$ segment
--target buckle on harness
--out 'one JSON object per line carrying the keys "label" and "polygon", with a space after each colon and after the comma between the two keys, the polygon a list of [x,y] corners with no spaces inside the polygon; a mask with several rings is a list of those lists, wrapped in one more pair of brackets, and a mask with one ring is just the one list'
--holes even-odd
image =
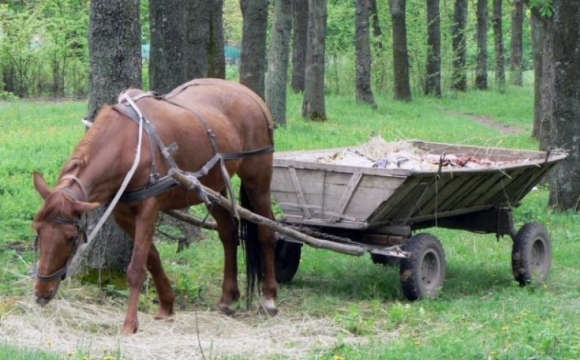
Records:
{"label": "buckle on harness", "polygon": [[178,146],[176,142],[173,143],[163,149],[162,153],[164,158],[168,159],[171,155],[170,154],[175,151],[178,150]]}

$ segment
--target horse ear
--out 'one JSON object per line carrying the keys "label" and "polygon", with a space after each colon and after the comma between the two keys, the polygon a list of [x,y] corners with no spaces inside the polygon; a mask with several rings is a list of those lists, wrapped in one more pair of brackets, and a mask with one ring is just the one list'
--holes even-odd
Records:
{"label": "horse ear", "polygon": [[35,171],[34,174],[34,185],[37,191],[43,199],[46,199],[51,192],[45,180],[41,174]]}
{"label": "horse ear", "polygon": [[92,203],[86,202],[75,201],[73,205],[73,209],[78,212],[82,214],[87,213],[96,208],[100,206],[101,204],[96,202]]}

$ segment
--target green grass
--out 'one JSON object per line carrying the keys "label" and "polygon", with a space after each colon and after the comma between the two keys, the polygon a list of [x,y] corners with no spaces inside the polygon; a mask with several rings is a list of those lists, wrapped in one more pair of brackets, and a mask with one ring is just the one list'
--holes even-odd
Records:
{"label": "green grass", "polygon": [[[544,286],[520,288],[512,278],[510,265],[511,239],[442,229],[426,229],[444,243],[448,265],[447,279],[440,298],[410,303],[405,301],[400,289],[397,267],[374,266],[368,256],[357,258],[304,247],[300,268],[292,283],[281,287],[278,305],[287,314],[332,319],[350,334],[368,340],[363,345],[340,340],[335,348],[313,348],[310,357],[326,359],[369,359],[373,358],[424,359],[578,359],[580,355],[580,272],[576,256],[579,252],[580,215],[573,213],[557,214],[546,208],[548,189],[542,188],[530,193],[515,213],[516,226],[538,220],[551,231],[553,242],[553,264],[548,282]],[[416,97],[412,103],[393,102],[389,97],[377,96],[378,110],[358,105],[352,97],[328,97],[326,102],[328,121],[320,124],[300,118],[301,96],[290,94],[288,126],[276,131],[276,147],[278,151],[348,146],[366,141],[372,132],[388,140],[413,139],[487,146],[536,149],[538,144],[529,138],[533,113],[533,91],[529,85],[523,88],[507,88],[503,94],[497,91],[473,91],[449,94],[442,99]],[[83,132],[80,120],[87,108],[84,103],[5,102],[0,104],[0,229],[3,235],[0,239],[0,297],[28,297],[31,291],[30,282],[24,280],[34,257],[29,247],[33,238],[30,221],[42,203],[32,186],[32,170],[42,171],[51,185]],[[180,254],[175,254],[175,244],[160,243],[159,248],[170,278],[176,290],[178,311],[210,307],[217,299],[221,290],[221,247],[214,234],[207,234],[214,240],[198,242]],[[507,136],[470,119],[468,115],[482,116],[527,130],[521,134]],[[0,348],[0,358],[59,358],[3,344]],[[148,287],[142,296],[141,309],[147,312],[155,311],[154,291]]]}

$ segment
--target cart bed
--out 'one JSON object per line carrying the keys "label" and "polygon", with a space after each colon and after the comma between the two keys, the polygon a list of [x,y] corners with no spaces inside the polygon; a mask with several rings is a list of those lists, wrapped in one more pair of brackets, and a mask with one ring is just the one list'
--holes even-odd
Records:
{"label": "cart bed", "polygon": [[334,149],[292,152],[279,152],[275,154],[272,194],[282,209],[285,222],[307,226],[357,230],[376,233],[391,233],[392,228],[411,227],[451,217],[498,208],[516,208],[522,199],[556,163],[568,156],[562,152],[551,152],[518,150],[415,141],[406,142],[426,153],[440,157],[445,154],[461,156],[470,156],[495,162],[502,162],[502,165],[477,168],[440,167],[433,170],[382,169],[370,167],[341,165],[317,162],[320,158],[334,154],[342,149]]}

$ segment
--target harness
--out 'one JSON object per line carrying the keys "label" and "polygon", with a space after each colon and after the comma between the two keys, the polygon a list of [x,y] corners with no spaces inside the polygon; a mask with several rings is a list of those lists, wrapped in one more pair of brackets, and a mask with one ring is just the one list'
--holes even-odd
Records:
{"label": "harness", "polygon": [[[269,126],[267,116],[263,108],[252,97],[248,96],[262,112],[269,134],[271,145],[258,149],[240,152],[226,153],[220,153],[216,141],[216,135],[202,115],[196,110],[172,101],[167,95],[159,95],[153,92],[137,95],[133,100],[135,102],[148,97],[163,101],[187,111],[192,114],[203,126],[210,141],[213,151],[213,156],[198,170],[194,172],[186,172],[187,175],[192,176],[198,179],[208,174],[215,165],[219,163],[230,195],[233,199],[233,192],[225,166],[224,161],[240,159],[246,157],[274,152],[273,137],[273,128]],[[181,184],[170,175],[160,177],[154,155],[156,146],[171,169],[178,169],[177,165],[171,154],[179,148],[175,142],[166,147],[158,135],[154,125],[147,119],[143,118],[145,129],[150,138],[150,148],[152,156],[151,170],[148,184],[140,188],[124,192],[119,201],[124,203],[137,202],[156,196]],[[132,104],[118,103],[113,108],[133,121],[139,123],[139,114]],[[205,84],[195,83],[186,83],[175,93],[171,97],[175,96],[192,86],[217,85],[210,83]]]}
{"label": "harness", "polygon": [[[180,184],[170,174],[161,177],[157,170],[157,166],[155,158],[155,147],[157,147],[170,169],[178,170],[178,166],[171,154],[179,148],[175,142],[166,147],[157,133],[154,125],[142,115],[136,105],[137,100],[148,97],[164,101],[186,110],[194,115],[204,127],[209,138],[214,154],[200,169],[194,172],[185,173],[197,179],[207,175],[211,169],[219,163],[231,200],[235,199],[229,176],[225,167],[225,161],[238,159],[251,156],[274,152],[273,137],[273,129],[268,123],[268,118],[263,108],[248,94],[249,98],[258,106],[262,113],[268,129],[271,145],[258,149],[240,152],[228,153],[219,152],[214,133],[203,116],[193,109],[187,107],[170,100],[167,96],[162,96],[149,92],[140,95],[126,102],[120,102],[113,106],[114,109],[138,124],[142,124],[144,129],[150,137],[150,148],[152,160],[149,180],[148,184],[141,188],[123,192],[119,199],[120,203],[138,202],[148,198],[156,196]],[[42,275],[38,273],[38,264],[36,260],[31,272],[39,281],[47,282],[60,278],[64,281],[69,266],[81,243],[79,239],[82,233],[83,243],[87,243],[86,225],[86,217],[82,225],[81,220],[53,217],[48,219],[53,222],[76,226],[78,235],[74,239],[74,247],[65,266],[50,275]],[[88,192],[80,180],[75,175],[65,175],[61,179],[70,179],[80,187],[82,198],[68,187],[55,190],[65,192],[78,201],[88,201]],[[171,96],[175,96],[191,86],[208,85],[218,85],[210,83],[203,84],[195,83],[188,83],[183,85],[179,91]],[[199,195],[206,204],[210,203],[205,194],[200,192]],[[37,257],[39,240],[37,235],[35,242],[35,257]],[[234,206],[234,215],[237,216],[237,211]]]}

